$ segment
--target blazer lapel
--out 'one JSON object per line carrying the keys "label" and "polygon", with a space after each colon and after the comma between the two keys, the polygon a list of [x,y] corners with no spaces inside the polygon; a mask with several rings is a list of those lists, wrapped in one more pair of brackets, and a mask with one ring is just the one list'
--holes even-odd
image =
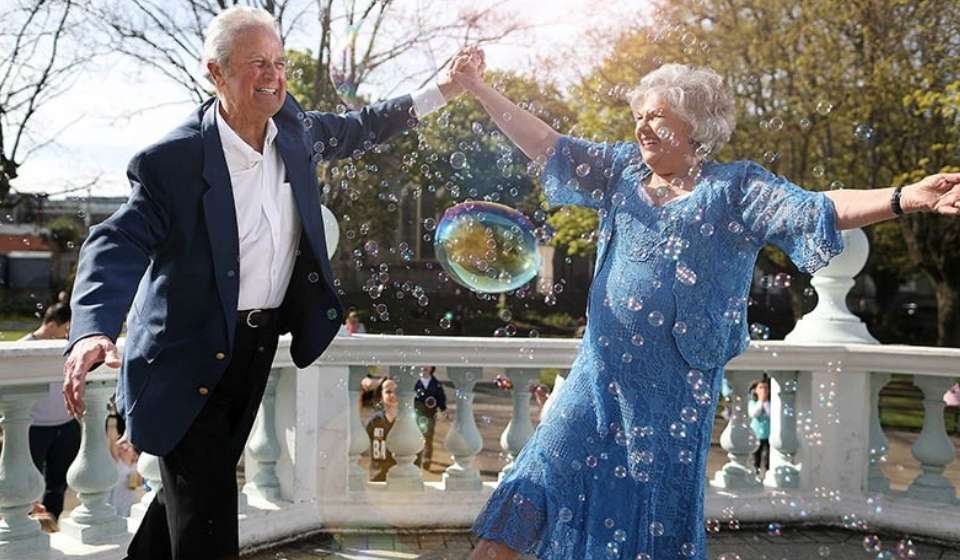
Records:
{"label": "blazer lapel", "polygon": [[[201,122],[201,136],[204,154],[203,162],[203,178],[210,187],[203,196],[203,206],[214,263],[215,280],[223,307],[229,342],[233,342],[236,323],[235,318],[239,296],[237,267],[239,267],[239,238],[236,220],[236,213],[231,181],[215,119],[215,103],[208,102]],[[232,270],[233,274],[226,274]]]}
{"label": "blazer lapel", "polygon": [[302,145],[298,145],[296,133],[288,130],[278,124],[277,146],[285,167],[288,179],[291,186],[304,233],[325,278],[329,286],[334,286],[328,258],[317,184],[315,178],[310,175],[312,168],[311,161]]}

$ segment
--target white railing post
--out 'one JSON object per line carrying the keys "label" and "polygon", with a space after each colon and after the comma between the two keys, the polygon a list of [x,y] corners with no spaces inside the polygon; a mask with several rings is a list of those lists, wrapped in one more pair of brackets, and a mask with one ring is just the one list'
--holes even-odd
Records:
{"label": "white railing post", "polygon": [[762,488],[753,463],[753,454],[760,444],[750,426],[744,397],[748,392],[749,386],[756,374],[752,372],[740,372],[726,371],[728,383],[731,389],[731,403],[729,420],[721,435],[720,442],[722,447],[727,453],[729,461],[716,473],[711,483],[713,487],[744,490],[756,490]]}
{"label": "white railing post", "polygon": [[109,398],[114,392],[114,382],[88,382],[86,390],[86,409],[81,421],[82,431],[80,452],[67,471],[67,480],[70,487],[75,491],[80,502],[67,519],[60,521],[60,530],[84,544],[96,544],[108,542],[114,537],[126,533],[127,523],[107,501],[110,490],[118,483],[118,474],[116,466],[107,446],[105,423]]}
{"label": "white railing post", "polygon": [[44,491],[44,479],[32,461],[29,446],[29,428],[31,421],[31,411],[34,401],[47,395],[49,385],[45,384],[42,391],[23,387],[5,387],[0,394],[0,425],[3,429],[3,445],[0,454],[0,550],[0,560],[16,560],[44,554],[50,547],[49,535],[42,531],[39,523],[28,516],[34,502],[40,501]]}
{"label": "white railing post", "polygon": [[348,390],[349,400],[348,412],[349,422],[349,470],[348,481],[349,489],[355,491],[364,489],[369,475],[359,464],[361,455],[370,449],[370,440],[362,421],[360,414],[361,384],[368,371],[367,366],[350,365],[349,370]]}
{"label": "white railing post", "polygon": [[281,454],[281,450],[276,431],[276,391],[281,371],[273,368],[269,375],[253,428],[247,443],[247,458],[256,462],[255,474],[244,484],[243,494],[273,502],[281,498],[280,482],[276,472],[276,466]]}
{"label": "white railing post", "polygon": [[500,444],[503,451],[507,454],[508,462],[500,471],[498,478],[500,481],[513,467],[514,461],[533,432],[534,428],[530,416],[530,386],[539,376],[539,369],[529,368],[507,368],[506,374],[512,383],[512,414],[511,419],[501,435]]}
{"label": "white railing post", "polygon": [[398,386],[398,414],[386,440],[387,448],[393,455],[396,463],[387,473],[387,489],[395,491],[422,491],[424,487],[420,468],[413,464],[425,441],[416,421],[414,402],[415,398],[415,384],[418,376],[414,368],[407,366],[391,366],[390,371]]}
{"label": "white railing post", "polygon": [[868,473],[867,488],[869,492],[889,493],[890,489],[889,481],[882,471],[880,465],[884,460],[888,450],[887,444],[888,440],[883,431],[880,420],[879,399],[879,394],[882,389],[891,379],[892,375],[887,373],[873,373],[870,379],[870,422],[869,426],[870,448],[868,452]]}
{"label": "white railing post", "polygon": [[944,406],[943,395],[953,384],[953,379],[948,377],[914,376],[913,383],[923,391],[924,419],[920,435],[912,447],[913,456],[921,463],[922,472],[915,479],[907,490],[907,495],[915,499],[938,503],[953,504],[960,502],[956,495],[956,488],[943,474],[946,466],[956,459],[956,451],[953,443],[947,435],[944,420]]}
{"label": "white railing post", "polygon": [[444,440],[445,448],[453,454],[453,464],[447,468],[443,475],[444,488],[449,491],[478,491],[482,489],[482,481],[478,471],[474,465],[477,454],[482,450],[483,444],[482,437],[476,425],[473,409],[474,390],[476,382],[481,376],[480,371],[473,368],[447,367],[447,375],[454,382],[456,399],[456,417]]}
{"label": "white railing post", "polygon": [[814,273],[811,283],[817,293],[818,299],[816,307],[799,320],[792,331],[784,337],[786,342],[797,342],[868,343],[875,344],[879,342],[868,332],[865,324],[849,310],[846,304],[846,296],[855,283],[854,278],[863,269],[869,254],[869,243],[865,234],[859,229],[843,230],[844,250],[832,259],[828,265]]}
{"label": "white railing post", "polygon": [[764,483],[767,488],[800,488],[800,474],[795,459],[799,444],[797,436],[796,413],[797,373],[788,371],[773,371],[771,375],[771,421],[769,442],[770,446],[770,468],[766,473]]}
{"label": "white railing post", "polygon": [[139,456],[137,463],[137,470],[146,482],[149,489],[138,502],[132,505],[130,513],[128,526],[132,523],[139,524],[153,500],[162,487],[162,480],[160,468],[160,460],[158,456],[143,452]]}

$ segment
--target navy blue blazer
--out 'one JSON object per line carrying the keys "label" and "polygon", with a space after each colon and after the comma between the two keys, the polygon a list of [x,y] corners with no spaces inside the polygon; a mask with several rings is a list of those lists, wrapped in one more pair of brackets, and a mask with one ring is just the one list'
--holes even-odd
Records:
{"label": "navy blue blazer", "polygon": [[[236,327],[239,290],[239,242],[232,186],[214,116],[213,100],[209,100],[162,140],[133,156],[127,172],[132,188],[128,201],[106,220],[92,229],[82,248],[71,301],[72,322],[67,351],[81,338],[101,334],[116,341],[126,315],[127,335],[117,389],[117,407],[126,415],[130,441],[140,450],[164,456],[179,442],[207,400],[200,387],[215,387],[230,360]],[[292,333],[291,355],[297,367],[305,367],[319,357],[338,331],[344,313],[335,291],[321,216],[320,191],[312,158],[319,141],[324,159],[345,158],[385,140],[405,127],[411,119],[412,100],[408,95],[344,114],[306,112],[290,95],[274,119],[278,132],[276,140],[303,227],[292,277],[280,310],[280,331]]]}

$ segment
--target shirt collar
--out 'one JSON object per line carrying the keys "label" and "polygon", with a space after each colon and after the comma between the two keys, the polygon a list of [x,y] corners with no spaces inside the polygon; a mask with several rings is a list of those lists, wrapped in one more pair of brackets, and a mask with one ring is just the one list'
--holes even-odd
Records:
{"label": "shirt collar", "polygon": [[[215,118],[217,126],[228,167],[233,172],[233,168],[246,169],[253,167],[263,159],[263,155],[252,148],[230,127],[226,120],[219,114],[220,104],[218,99],[214,104]],[[271,149],[278,132],[275,122],[272,117],[267,123],[264,141],[264,152]]]}

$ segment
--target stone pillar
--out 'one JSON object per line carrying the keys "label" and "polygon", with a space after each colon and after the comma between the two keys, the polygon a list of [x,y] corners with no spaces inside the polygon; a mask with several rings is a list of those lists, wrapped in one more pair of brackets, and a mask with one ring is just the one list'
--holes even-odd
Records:
{"label": "stone pillar", "polygon": [[771,373],[771,400],[770,467],[765,476],[764,485],[771,488],[800,488],[800,474],[795,459],[799,444],[797,436],[796,415],[797,372],[775,371]]}
{"label": "stone pillar", "polygon": [[386,439],[387,449],[392,452],[397,464],[387,472],[387,490],[398,491],[422,491],[424,487],[420,469],[413,464],[424,445],[424,438],[417,424],[414,404],[415,396],[415,386],[418,375],[414,367],[407,366],[391,366],[390,371],[398,386],[398,415]]}
{"label": "stone pillar", "polygon": [[879,342],[867,331],[866,325],[847,308],[845,300],[847,294],[854,284],[854,277],[863,269],[869,254],[869,242],[861,229],[851,229],[842,232],[845,248],[840,254],[833,258],[827,266],[814,273],[811,283],[818,295],[818,302],[815,308],[798,321],[794,329],[785,338],[786,342],[870,343],[875,344]]}
{"label": "stone pillar", "polygon": [[870,414],[869,431],[870,445],[868,457],[868,475],[867,488],[869,492],[890,493],[890,482],[880,469],[880,465],[887,453],[887,438],[884,433],[880,422],[879,405],[879,394],[883,387],[888,383],[892,376],[891,374],[873,373],[870,380]]}
{"label": "stone pillar", "polygon": [[349,450],[348,486],[350,490],[363,490],[369,477],[368,473],[359,465],[361,455],[370,449],[370,439],[362,422],[360,414],[361,384],[366,375],[368,370],[367,366],[354,365],[349,366],[348,393]]}
{"label": "stone pillar", "polygon": [[753,454],[760,445],[750,426],[746,402],[744,397],[748,392],[750,384],[757,374],[753,372],[737,372],[727,371],[726,376],[732,392],[731,397],[732,403],[729,420],[721,435],[720,442],[722,447],[727,453],[729,461],[716,473],[711,483],[714,487],[741,490],[758,490],[763,488],[753,465]]}
{"label": "stone pillar", "polygon": [[507,368],[506,373],[513,385],[512,394],[513,406],[511,419],[501,435],[500,442],[501,448],[508,457],[508,464],[502,468],[497,480],[501,480],[513,467],[514,461],[533,432],[534,428],[530,418],[530,386],[539,376],[539,369],[527,368]]}
{"label": "stone pillar", "polygon": [[263,397],[258,411],[258,415],[247,443],[248,459],[253,459],[257,465],[254,476],[245,483],[243,490],[243,494],[274,502],[281,499],[280,482],[276,472],[276,465],[281,453],[281,448],[277,436],[275,427],[276,411],[276,392],[280,371],[272,370],[268,378]]}
{"label": "stone pillar", "polygon": [[143,518],[150,504],[160,490],[162,486],[159,457],[148,453],[142,452],[139,457],[137,464],[137,470],[146,482],[149,489],[142,497],[140,501],[131,506],[130,519],[138,524]]}
{"label": "stone pillar", "polygon": [[107,502],[108,494],[117,482],[119,477],[116,466],[108,448],[104,429],[109,398],[114,392],[114,383],[88,382],[85,396],[86,410],[81,420],[82,436],[80,452],[68,470],[67,479],[69,485],[76,493],[80,503],[71,513],[70,517],[60,522],[60,531],[85,544],[97,544],[111,542],[114,537],[126,533],[127,525],[126,520],[120,517],[113,506]]}
{"label": "stone pillar", "polygon": [[42,476],[33,463],[29,449],[29,428],[31,421],[31,410],[35,401],[46,396],[49,386],[44,384],[43,391],[21,387],[5,387],[0,392],[0,425],[3,429],[4,440],[0,457],[0,553],[0,559],[19,560],[30,557],[42,557],[50,548],[49,536],[42,531],[39,523],[28,516],[33,504],[41,499],[44,491],[44,482]]}
{"label": "stone pillar", "polygon": [[953,378],[915,375],[913,383],[923,391],[924,419],[920,435],[912,447],[913,456],[921,463],[922,472],[911,484],[905,493],[910,497],[924,501],[942,504],[957,504],[956,488],[943,474],[946,466],[956,459],[956,450],[945,429],[943,395],[954,383]]}
{"label": "stone pillar", "polygon": [[456,417],[444,440],[445,448],[453,454],[453,463],[443,474],[444,488],[449,491],[478,491],[482,489],[482,482],[479,472],[474,465],[477,454],[482,450],[483,444],[482,437],[476,425],[473,409],[474,389],[477,380],[482,377],[481,371],[473,368],[447,367],[447,375],[454,382],[456,398]]}

